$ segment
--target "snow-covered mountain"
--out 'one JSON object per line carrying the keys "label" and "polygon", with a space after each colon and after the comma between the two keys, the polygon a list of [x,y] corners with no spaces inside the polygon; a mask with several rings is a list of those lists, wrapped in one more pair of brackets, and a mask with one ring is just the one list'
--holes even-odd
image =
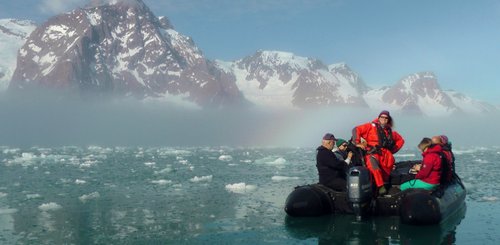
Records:
{"label": "snow-covered mountain", "polygon": [[275,51],[259,51],[255,54],[233,62],[216,61],[219,66],[234,77],[237,85],[247,100],[258,106],[277,108],[306,108],[316,106],[340,106],[345,105],[366,106],[362,97],[367,87],[361,79],[344,64],[334,65],[329,68],[319,60],[297,56],[291,53]]}
{"label": "snow-covered mountain", "polygon": [[271,51],[258,51],[254,54],[232,62],[208,60],[190,38],[176,31],[167,18],[155,16],[141,0],[113,1],[96,1],[86,7],[53,17],[36,28],[32,21],[0,20],[0,91],[8,86],[10,91],[20,91],[40,88],[63,89],[85,94],[116,95],[129,96],[141,99],[163,99],[172,103],[200,107],[213,107],[251,104],[267,108],[297,108],[354,106],[439,116],[461,113],[481,113],[500,110],[499,108],[473,99],[457,92],[442,90],[435,75],[429,71],[409,75],[391,86],[375,89],[368,87],[358,74],[344,63],[327,65],[316,59],[299,56],[289,52]]}
{"label": "snow-covered mountain", "polygon": [[140,98],[180,98],[193,102],[202,107],[241,104],[244,100],[234,81],[225,78],[223,72],[218,70],[212,63],[206,59],[190,38],[185,36],[174,30],[167,18],[157,18],[141,0],[131,0],[129,1],[106,1],[102,4],[95,1],[90,5],[52,18],[35,29],[19,52],[16,69],[9,87],[10,90],[22,90],[40,87],[63,89],[85,94],[111,94],[129,96]]}
{"label": "snow-covered mountain", "polygon": [[25,43],[27,37],[36,27],[35,23],[28,20],[4,19],[0,19],[0,91],[6,90],[16,67],[16,62],[17,52],[21,46]]}
{"label": "snow-covered mountain", "polygon": [[364,95],[364,99],[371,108],[378,109],[388,109],[411,114],[421,114],[431,116],[443,116],[464,113],[482,113],[496,111],[495,107],[482,102],[477,101],[460,93],[452,91],[446,91],[441,89],[436,76],[431,72],[421,72],[406,76],[391,87],[385,87],[369,91]]}
{"label": "snow-covered mountain", "polygon": [[321,61],[305,57],[301,57],[291,53],[275,51],[259,51],[255,54],[233,62],[216,61],[217,63],[229,76],[233,76],[239,89],[248,100],[256,105],[268,108],[306,108],[314,106],[357,106],[380,110],[388,109],[394,111],[398,111],[408,114],[417,114],[431,116],[443,116],[464,113],[484,113],[499,110],[493,106],[473,99],[457,92],[442,90],[435,75],[431,72],[424,72],[408,75],[393,85],[377,89],[372,89],[366,85],[359,75],[344,63],[334,64],[326,66]]}

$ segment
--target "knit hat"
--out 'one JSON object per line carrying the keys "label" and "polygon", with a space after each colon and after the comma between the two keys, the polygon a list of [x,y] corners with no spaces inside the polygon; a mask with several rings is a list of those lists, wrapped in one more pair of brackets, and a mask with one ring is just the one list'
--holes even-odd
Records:
{"label": "knit hat", "polygon": [[392,128],[393,124],[393,121],[391,115],[390,117],[390,112],[386,110],[384,110],[380,112],[378,117],[380,117],[382,115],[386,115],[388,118],[388,123]]}
{"label": "knit hat", "polygon": [[339,138],[338,138],[336,142],[336,144],[337,148],[341,146],[342,144],[347,143],[346,140]]}
{"label": "knit hat", "polygon": [[333,134],[329,133],[327,133],[323,136],[323,140],[333,140],[335,141],[336,139]]}
{"label": "knit hat", "polygon": [[444,145],[448,144],[449,141],[447,136],[445,135],[440,135],[441,141]]}
{"label": "knit hat", "polygon": [[379,113],[379,117],[382,115],[387,115],[385,116],[391,117],[390,114],[390,112],[386,110],[384,110]]}

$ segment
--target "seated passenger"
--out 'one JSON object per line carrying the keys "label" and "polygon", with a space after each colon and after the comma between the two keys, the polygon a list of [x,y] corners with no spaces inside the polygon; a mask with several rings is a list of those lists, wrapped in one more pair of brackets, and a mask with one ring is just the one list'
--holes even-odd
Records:
{"label": "seated passenger", "polygon": [[442,164],[441,156],[442,148],[440,145],[436,145],[432,144],[432,140],[429,138],[423,138],[417,147],[421,150],[423,158],[422,163],[414,166],[415,170],[419,172],[416,174],[415,179],[403,183],[400,187],[401,191],[412,188],[419,188],[428,190],[432,190],[436,188],[440,184],[441,172],[441,162]]}
{"label": "seated passenger", "polygon": [[438,135],[440,136],[433,136],[432,139],[432,143],[441,146],[446,160],[446,165],[442,165],[442,177],[441,184],[446,184],[451,182],[453,177],[454,167],[454,157],[452,151],[451,153],[451,148],[447,147],[448,142],[448,138],[447,137],[443,135]]}
{"label": "seated passenger", "polygon": [[339,138],[336,142],[336,149],[333,150],[333,151],[338,159],[344,161],[345,161],[345,163],[349,165],[351,162],[353,156],[353,152],[352,151],[348,151],[348,142],[343,139]]}
{"label": "seated passenger", "polygon": [[333,134],[329,133],[324,135],[322,141],[322,145],[317,148],[317,152],[316,159],[317,163],[316,166],[318,171],[319,179],[319,183],[338,191],[346,191],[347,189],[346,172],[349,166],[343,161],[338,159],[332,151],[335,143],[336,139]]}
{"label": "seated passenger", "polygon": [[452,143],[451,143],[446,135],[440,135],[440,136],[442,143],[443,152],[446,154],[451,156],[452,173],[455,173],[455,157],[452,151]]}

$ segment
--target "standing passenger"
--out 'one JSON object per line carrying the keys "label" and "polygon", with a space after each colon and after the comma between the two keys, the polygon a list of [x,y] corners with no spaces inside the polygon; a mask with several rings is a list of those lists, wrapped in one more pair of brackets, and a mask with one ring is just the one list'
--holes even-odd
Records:
{"label": "standing passenger", "polygon": [[[385,194],[386,190],[383,183],[388,181],[391,172],[394,166],[395,160],[393,155],[401,149],[404,144],[404,140],[401,135],[392,129],[394,122],[388,111],[385,110],[380,113],[378,117],[371,122],[357,126],[353,130],[353,143],[367,151],[365,158],[365,163],[367,167],[371,172],[374,178],[375,184],[377,186],[379,194]],[[366,142],[367,146],[365,148],[361,143],[363,138]]]}

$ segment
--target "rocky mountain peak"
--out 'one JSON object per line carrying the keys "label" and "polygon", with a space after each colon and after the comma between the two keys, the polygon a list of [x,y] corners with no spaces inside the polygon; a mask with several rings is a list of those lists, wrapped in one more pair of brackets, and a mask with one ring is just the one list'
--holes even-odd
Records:
{"label": "rocky mountain peak", "polygon": [[142,0],[90,0],[90,1],[87,6],[90,7],[100,7],[106,5],[117,5],[124,6],[132,8],[141,8],[143,9],[148,8],[144,3]]}
{"label": "rocky mountain peak", "polygon": [[365,93],[370,90],[370,89],[359,75],[355,72],[345,63],[337,63],[328,66],[329,71],[333,74],[334,74],[338,77],[342,78],[352,86],[356,88],[361,94]]}
{"label": "rocky mountain peak", "polygon": [[453,102],[449,95],[441,89],[436,77],[433,72],[421,72],[419,73],[411,74],[403,78],[391,87],[384,89],[381,99],[384,103],[408,113],[426,114],[438,112],[450,114],[460,110]]}
{"label": "rocky mountain peak", "polygon": [[33,87],[57,88],[85,93],[105,93],[142,98],[149,97],[176,97],[193,102],[200,106],[218,106],[229,103],[241,103],[243,98],[234,83],[221,77],[221,72],[206,59],[191,39],[175,31],[166,18],[157,18],[142,1],[138,0],[125,1],[93,1],[89,6],[53,17],[35,30],[20,50],[18,57],[18,64],[9,87],[13,90],[21,90]]}
{"label": "rocky mountain peak", "polygon": [[272,69],[285,69],[289,71],[289,72],[298,71],[305,69],[317,69],[326,68],[326,66],[322,64],[322,62],[316,59],[309,58],[298,56],[290,52],[274,51],[259,50],[254,54],[245,58],[238,62],[240,68],[243,68],[252,70],[252,67],[261,66],[265,66]]}
{"label": "rocky mountain peak", "polygon": [[412,74],[400,80],[395,86],[398,89],[410,91],[414,92],[420,96],[424,96],[427,94],[433,98],[441,89],[438,83],[437,78],[434,73],[430,72],[422,72],[418,73]]}
{"label": "rocky mountain peak", "polygon": [[265,51],[261,50],[252,55],[231,63],[218,61],[219,66],[224,68],[227,73],[234,74],[235,79],[238,86],[247,99],[255,104],[270,107],[281,107],[302,108],[322,106],[349,105],[365,105],[361,97],[362,93],[348,81],[329,71],[327,66],[317,59],[302,57],[289,52],[271,51]]}

